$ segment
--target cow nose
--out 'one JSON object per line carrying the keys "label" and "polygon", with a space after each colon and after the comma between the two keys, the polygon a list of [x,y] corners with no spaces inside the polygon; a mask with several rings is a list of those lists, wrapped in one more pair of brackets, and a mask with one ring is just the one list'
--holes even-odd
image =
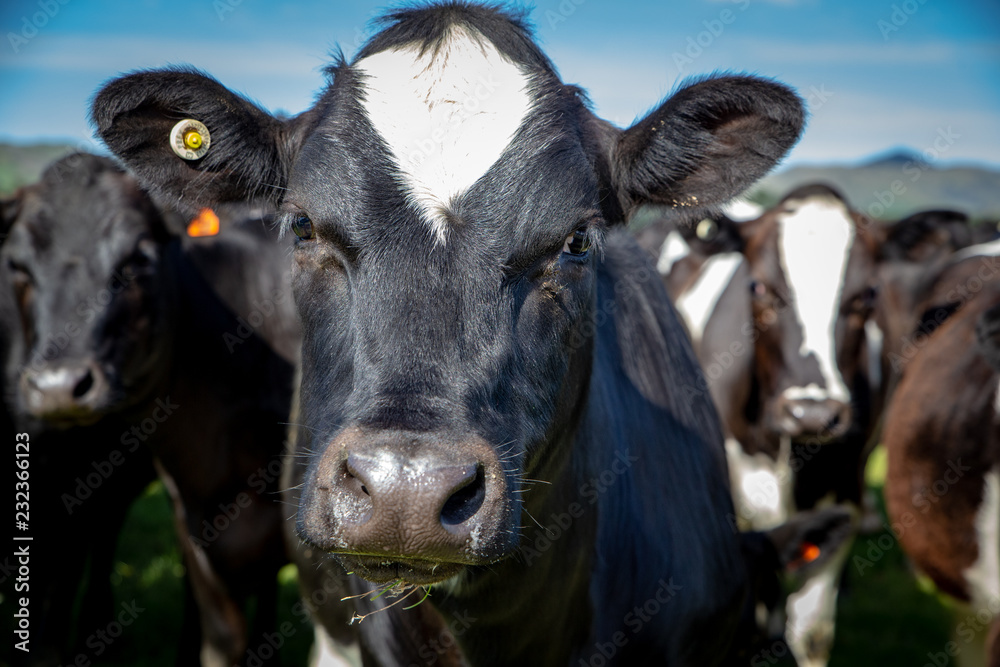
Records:
{"label": "cow nose", "polygon": [[[423,460],[400,466],[391,464],[391,458],[377,453],[350,453],[346,461],[347,471],[356,481],[354,487],[371,500],[373,511],[376,505],[390,508],[390,512],[402,502],[416,503],[422,507],[419,519],[425,526],[414,526],[418,531],[431,533],[439,530],[438,524],[451,534],[464,532],[459,527],[479,510],[485,497],[485,486],[481,465],[477,463],[456,464]],[[405,471],[419,469],[419,480]],[[373,517],[377,522],[384,518],[385,511]]]}
{"label": "cow nose", "polygon": [[337,553],[377,556],[381,558],[472,564],[491,560],[501,552],[508,536],[500,529],[510,510],[505,480],[500,461],[494,450],[484,442],[443,442],[429,436],[388,434],[376,434],[365,438],[349,437],[346,442],[333,442],[324,458],[331,457],[329,468],[321,465],[321,475],[329,471],[326,483],[318,479],[320,489],[325,491],[325,518],[317,536],[315,523],[310,522],[308,539]]}
{"label": "cow nose", "polygon": [[816,437],[822,439],[834,438],[843,434],[850,425],[851,415],[850,406],[846,403],[833,399],[823,399],[803,398],[793,399],[783,398],[780,407],[780,423],[783,434],[793,437]]}
{"label": "cow nose", "polygon": [[91,363],[73,364],[47,365],[39,369],[28,369],[23,376],[23,387],[25,403],[29,413],[36,417],[42,418],[90,411],[104,390],[105,384],[103,375],[95,364]]}

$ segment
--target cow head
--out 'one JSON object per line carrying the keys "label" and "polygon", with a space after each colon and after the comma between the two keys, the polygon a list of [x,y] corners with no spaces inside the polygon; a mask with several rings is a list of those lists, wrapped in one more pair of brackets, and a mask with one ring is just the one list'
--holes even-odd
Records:
{"label": "cow head", "polygon": [[929,335],[930,329],[920,330],[923,301],[929,296],[940,273],[956,252],[972,244],[972,235],[966,214],[957,211],[941,210],[930,210],[913,214],[881,230],[878,267],[878,297],[873,315],[874,321],[883,335],[883,376],[894,385],[907,360],[912,356],[912,348],[915,338]]}
{"label": "cow head", "polygon": [[[803,124],[800,100],[786,88],[760,79],[728,76],[693,82],[629,129],[622,131],[592,116],[579,90],[562,84],[520,19],[489,8],[451,4],[395,12],[355,58],[330,67],[331,82],[312,110],[281,122],[207,77],[183,69],[138,73],[110,82],[96,97],[92,115],[102,137],[158,194],[192,210],[234,198],[263,197],[280,204],[284,227],[299,238],[294,252],[293,287],[303,326],[300,437],[308,440],[297,528],[304,539],[339,556],[349,568],[374,581],[434,582],[450,577],[469,565],[492,563],[516,548],[525,498],[526,476],[553,477],[565,460],[587,394],[593,345],[583,333],[592,322],[603,235],[639,205],[656,202],[688,209],[693,215],[730,198],[770,168],[794,142]],[[184,117],[202,122],[211,134],[211,149],[196,159],[179,159],[167,145],[171,128]]]}
{"label": "cow head", "polygon": [[11,222],[8,238],[0,250],[4,289],[12,290],[16,304],[21,353],[10,361],[8,387],[16,390],[16,410],[57,425],[87,423],[144,397],[162,350],[158,336],[164,326],[164,282],[159,270],[169,234],[157,210],[135,181],[107,158],[75,153],[49,166],[38,184],[22,189],[4,209]]}
{"label": "cow head", "polygon": [[842,197],[828,187],[816,185],[797,189],[759,219],[745,224],[746,252],[752,278],[747,286],[753,306],[756,371],[763,403],[763,419],[767,430],[785,437],[826,441],[843,435],[852,423],[852,391],[863,359],[864,327],[875,302],[875,239],[861,219],[850,210]]}

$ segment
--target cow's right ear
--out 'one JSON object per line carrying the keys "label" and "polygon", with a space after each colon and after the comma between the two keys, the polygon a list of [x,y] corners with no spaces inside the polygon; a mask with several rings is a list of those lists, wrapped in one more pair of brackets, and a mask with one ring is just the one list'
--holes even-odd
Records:
{"label": "cow's right ear", "polygon": [[[297,130],[311,121],[309,112],[285,121],[279,120],[248,100],[234,93],[209,76],[190,69],[162,69],[132,73],[110,81],[97,94],[92,102],[91,119],[100,137],[112,152],[119,157],[160,204],[193,216],[201,209],[223,203],[253,200],[280,201],[286,184],[292,158],[297,152],[303,133]],[[196,120],[207,128],[210,137],[194,137],[194,141],[208,147],[201,156],[191,160],[180,156],[171,148],[173,127],[185,119]]]}

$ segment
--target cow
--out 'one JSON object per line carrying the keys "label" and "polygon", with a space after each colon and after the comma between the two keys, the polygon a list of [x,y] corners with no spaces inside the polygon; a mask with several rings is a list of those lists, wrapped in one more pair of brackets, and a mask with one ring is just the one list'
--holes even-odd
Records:
{"label": "cow", "polygon": [[[736,223],[727,218],[702,221],[693,235],[675,233],[673,252],[669,235],[661,247],[645,246],[659,255],[665,283],[682,287],[675,300],[686,317],[707,382],[700,392],[710,394],[722,418],[736,513],[733,522],[743,530],[769,530],[830,497],[857,511],[863,500],[861,478],[871,427],[872,360],[877,363],[877,348],[870,349],[868,322],[875,295],[876,240],[871,223],[851,211],[841,195],[827,185],[815,184],[794,189],[776,206],[755,219]],[[799,664],[824,664],[832,645],[838,574],[853,538],[853,531],[839,530],[833,539],[823,541],[824,559],[788,588],[786,636]],[[779,623],[783,614],[776,614],[770,623]]]}
{"label": "cow", "polygon": [[[66,646],[74,593],[89,554],[95,601],[77,624],[98,621],[112,611],[107,583],[117,535],[131,500],[153,479],[154,465],[168,492],[193,594],[178,662],[186,664],[242,665],[251,635],[242,607],[257,597],[255,637],[272,629],[276,603],[277,569],[287,561],[277,489],[299,337],[286,271],[287,249],[278,243],[259,212],[220,208],[187,230],[175,216],[161,213],[133,179],[108,158],[75,153],[49,166],[39,184],[22,189],[10,207],[11,231],[1,250],[3,281],[15,309],[7,335],[17,340],[8,356],[5,378],[10,408],[32,443],[32,484],[38,571],[52,573],[40,593],[33,658],[42,665],[76,650],[87,656],[91,648]],[[65,544],[81,545],[80,553],[66,559]]]}
{"label": "cow", "polygon": [[636,233],[638,244],[656,257],[656,267],[668,292],[698,352],[707,319],[713,311],[719,297],[743,263],[741,252],[744,243],[736,222],[723,213],[700,221],[696,225],[680,224],[670,218],[661,218]]}
{"label": "cow", "polygon": [[886,413],[883,439],[888,455],[885,497],[892,530],[918,569],[931,578],[940,590],[968,605],[965,613],[959,612],[954,641],[942,659],[948,660],[959,652],[972,656],[985,639],[988,659],[983,662],[994,667],[1000,664],[1000,551],[997,540],[1000,529],[1000,279],[1000,248],[982,246],[960,258],[939,280],[937,291],[948,297],[946,315],[925,338],[906,366]]}
{"label": "cow", "polygon": [[[706,664],[719,664],[728,648],[748,586],[736,535],[725,518],[732,510],[717,415],[707,397],[691,401],[683,389],[699,384],[700,370],[654,269],[623,226],[640,204],[669,205],[698,217],[734,196],[773,166],[798,138],[803,122],[802,102],[789,88],[760,78],[720,75],[686,83],[647,117],[623,131],[594,116],[580,90],[562,83],[521,16],[498,8],[453,2],[392,11],[351,61],[341,57],[327,70],[331,80],[311,110],[282,121],[190,68],[136,72],[109,82],[95,97],[91,116],[101,138],[159,198],[193,210],[231,200],[262,199],[278,205],[283,227],[295,236],[293,291],[304,331],[290,502],[297,503],[296,527],[312,558],[298,564],[316,583],[343,578],[353,590],[380,590],[367,605],[382,609],[359,625],[363,656],[386,665],[426,661],[427,643],[413,645],[387,630],[417,613],[416,626],[450,628],[468,664]],[[427,602],[405,612],[397,600],[385,600],[405,585],[431,587]],[[201,134],[182,151],[176,135]]]}

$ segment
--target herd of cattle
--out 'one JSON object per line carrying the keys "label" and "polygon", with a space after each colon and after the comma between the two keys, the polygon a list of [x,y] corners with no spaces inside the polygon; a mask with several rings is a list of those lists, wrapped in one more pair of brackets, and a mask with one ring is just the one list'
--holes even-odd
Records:
{"label": "herd of cattle", "polygon": [[[867,219],[824,184],[797,188],[774,207],[737,220],[717,212],[782,159],[803,130],[803,104],[786,86],[754,77],[720,76],[687,84],[634,126],[621,131],[593,115],[581,90],[562,83],[520,18],[490,7],[452,3],[393,12],[353,60],[335,62],[316,106],[294,118],[275,118],[204,74],[186,69],[143,71],[113,79],[94,98],[91,114],[99,135],[124,166],[94,155],[68,155],[2,205],[0,224],[0,425],[5,443],[29,434],[32,523],[31,664],[75,664],[90,626],[111,616],[114,549],[130,503],[155,478],[168,492],[186,570],[186,608],[177,664],[256,665],[276,623],[278,568],[293,561],[316,639],[311,660],[316,665],[759,665],[788,654],[801,667],[826,665],[833,642],[837,589],[852,542],[866,524],[882,525],[862,477],[871,448],[884,442],[889,462],[885,491],[890,527],[917,567],[986,622],[1000,616],[1000,243],[957,211],[928,211],[891,224]],[[665,207],[666,216],[638,230],[627,222],[645,206]],[[1000,666],[999,622],[977,636]]]}

